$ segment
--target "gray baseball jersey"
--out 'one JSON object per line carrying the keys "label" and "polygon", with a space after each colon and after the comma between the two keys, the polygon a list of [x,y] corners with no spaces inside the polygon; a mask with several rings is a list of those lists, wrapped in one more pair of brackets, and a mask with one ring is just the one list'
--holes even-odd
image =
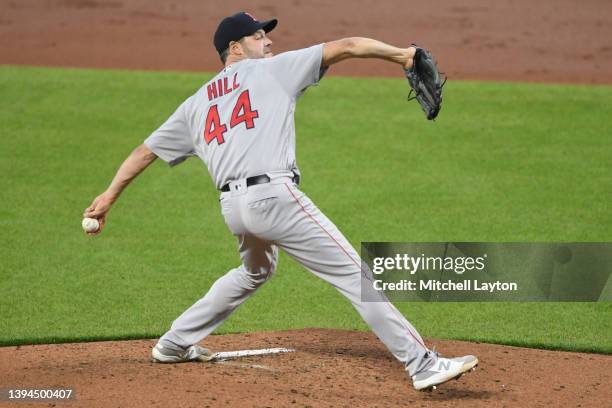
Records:
{"label": "gray baseball jersey", "polygon": [[[183,350],[207,337],[220,325],[273,274],[278,263],[278,248],[283,250],[306,268],[332,285],[348,298],[364,320],[412,375],[423,371],[435,361],[436,357],[426,346],[416,330],[386,298],[379,302],[365,302],[361,300],[362,287],[361,282],[362,268],[358,253],[339,230],[293,182],[292,171],[296,171],[294,113],[296,100],[303,90],[320,79],[323,46],[319,45],[265,59],[245,60],[227,67],[179,107],[169,120],[144,142],[157,155],[172,165],[180,162],[190,155],[197,155],[205,162],[217,188],[229,183],[229,190],[220,194],[220,206],[227,228],[237,237],[241,264],[216,280],[205,295],[179,316],[158,342],[158,349]],[[262,174],[270,174],[270,182],[248,186],[244,178]],[[372,299],[374,294],[366,292],[366,297]],[[367,284],[364,290],[374,291]]]}
{"label": "gray baseball jersey", "polygon": [[323,44],[285,53],[270,58],[258,59],[247,59],[228,66],[184,102],[165,123],[145,140],[145,145],[159,157],[171,165],[178,164],[190,156],[197,156],[204,161],[216,187],[220,188],[232,180],[264,174],[293,171],[299,174],[296,163],[294,114],[296,101],[305,88],[318,82],[323,72],[321,68]]}

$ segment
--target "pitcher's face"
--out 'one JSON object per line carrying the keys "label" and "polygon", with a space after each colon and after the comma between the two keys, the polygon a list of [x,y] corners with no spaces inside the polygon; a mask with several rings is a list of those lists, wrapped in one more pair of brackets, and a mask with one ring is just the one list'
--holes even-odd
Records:
{"label": "pitcher's face", "polygon": [[272,42],[263,29],[260,29],[250,36],[243,37],[240,42],[247,57],[253,59],[273,57],[273,53],[271,48]]}

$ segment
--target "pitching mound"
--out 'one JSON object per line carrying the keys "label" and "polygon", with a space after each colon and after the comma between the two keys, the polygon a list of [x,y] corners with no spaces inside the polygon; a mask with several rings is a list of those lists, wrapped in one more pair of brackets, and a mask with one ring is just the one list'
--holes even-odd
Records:
{"label": "pitching mound", "polygon": [[[216,351],[225,351],[279,347],[294,348],[296,352],[210,363],[157,364],[150,361],[150,350],[156,340],[121,341],[11,347],[0,348],[0,388],[73,388],[77,398],[71,402],[59,401],[29,404],[33,406],[138,407],[277,406],[401,406],[488,406],[492,404],[511,406],[605,406],[609,404],[612,356],[539,350],[455,341],[428,340],[447,355],[476,354],[481,361],[478,369],[429,393],[416,392],[402,367],[371,333],[320,329],[307,329],[278,332],[210,336],[205,345]],[[29,406],[20,402],[19,407]]]}

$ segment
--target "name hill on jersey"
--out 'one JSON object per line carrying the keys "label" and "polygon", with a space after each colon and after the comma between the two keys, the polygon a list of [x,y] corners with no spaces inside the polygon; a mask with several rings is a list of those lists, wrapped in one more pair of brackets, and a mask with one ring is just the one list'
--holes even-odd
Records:
{"label": "name hill on jersey", "polygon": [[208,84],[207,87],[208,100],[211,101],[217,98],[227,94],[239,88],[240,84],[238,83],[237,76],[236,72],[233,77],[232,84],[230,88],[229,83],[228,77],[219,78],[219,79]]}

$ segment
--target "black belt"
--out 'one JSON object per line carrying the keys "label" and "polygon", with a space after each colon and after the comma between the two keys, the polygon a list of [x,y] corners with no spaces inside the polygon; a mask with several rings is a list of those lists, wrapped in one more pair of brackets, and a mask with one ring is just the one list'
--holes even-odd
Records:
{"label": "black belt", "polygon": [[[264,175],[253,176],[246,179],[246,184],[248,188],[253,185],[269,183],[271,179],[270,177],[264,174]],[[226,183],[219,191],[226,192],[230,192],[230,183]],[[293,183],[299,184],[299,175],[295,174],[293,178]]]}

